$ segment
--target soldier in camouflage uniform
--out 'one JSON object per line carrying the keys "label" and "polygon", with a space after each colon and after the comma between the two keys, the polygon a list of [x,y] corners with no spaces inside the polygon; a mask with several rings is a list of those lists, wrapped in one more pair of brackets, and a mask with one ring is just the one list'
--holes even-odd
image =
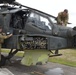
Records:
{"label": "soldier in camouflage uniform", "polygon": [[2,27],[0,25],[0,62],[1,60],[1,45],[4,41],[4,39],[6,39],[12,36],[12,34],[6,35],[4,35],[6,34],[2,32]]}
{"label": "soldier in camouflage uniform", "polygon": [[57,23],[58,25],[62,25],[66,26],[68,22],[69,17],[68,12],[68,10],[66,8],[63,12],[59,12],[57,18]]}

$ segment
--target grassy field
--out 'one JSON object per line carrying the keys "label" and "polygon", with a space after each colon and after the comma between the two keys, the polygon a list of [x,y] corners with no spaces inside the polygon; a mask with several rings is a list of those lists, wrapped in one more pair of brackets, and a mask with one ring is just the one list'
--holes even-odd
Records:
{"label": "grassy field", "polygon": [[[22,57],[24,52],[23,51],[19,51],[15,56],[17,56]],[[7,53],[7,55],[10,51],[10,49],[2,49],[2,53]]]}
{"label": "grassy field", "polygon": [[49,58],[50,63],[51,62],[58,63],[70,66],[75,67],[76,67],[76,49],[64,49],[66,50],[61,50],[58,52],[62,54],[62,56],[54,57]]}
{"label": "grassy field", "polygon": [[[63,49],[65,50],[60,50],[59,53],[63,54],[60,56],[51,57],[49,58],[49,62],[59,63],[62,64],[74,67],[76,67],[76,49]],[[23,51],[22,53],[21,51],[17,53],[16,56],[23,56]],[[9,52],[9,50],[3,49],[2,48],[2,52],[7,53]]]}

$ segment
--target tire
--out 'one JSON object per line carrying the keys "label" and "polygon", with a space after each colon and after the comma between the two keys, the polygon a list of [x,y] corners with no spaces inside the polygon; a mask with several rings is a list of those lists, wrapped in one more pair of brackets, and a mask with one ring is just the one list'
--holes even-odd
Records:
{"label": "tire", "polygon": [[2,54],[1,56],[0,67],[5,65],[6,61],[6,59]]}

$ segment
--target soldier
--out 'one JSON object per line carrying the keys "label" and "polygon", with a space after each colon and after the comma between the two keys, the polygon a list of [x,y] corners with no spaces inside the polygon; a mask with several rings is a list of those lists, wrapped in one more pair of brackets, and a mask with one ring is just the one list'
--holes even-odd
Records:
{"label": "soldier", "polygon": [[6,35],[4,35],[6,34],[2,32],[2,27],[0,25],[0,62],[1,60],[1,45],[4,41],[4,39],[6,39],[12,36],[12,34]]}
{"label": "soldier", "polygon": [[57,18],[57,23],[58,25],[62,25],[66,26],[68,22],[69,17],[68,12],[68,10],[66,8],[63,12],[59,12]]}

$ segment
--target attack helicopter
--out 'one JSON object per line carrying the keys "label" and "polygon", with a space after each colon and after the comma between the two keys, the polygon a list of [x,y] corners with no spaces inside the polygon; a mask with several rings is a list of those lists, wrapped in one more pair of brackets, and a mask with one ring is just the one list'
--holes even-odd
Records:
{"label": "attack helicopter", "polygon": [[[5,62],[4,63],[4,65],[6,61],[4,61],[4,59],[9,60],[19,51],[24,51],[24,55],[22,61],[21,61],[23,65],[32,65],[30,64],[36,65],[38,63],[43,62],[41,63],[46,63],[48,59],[50,51],[53,55],[53,56],[62,55],[57,52],[61,49],[70,48],[75,48],[76,46],[76,27],[72,28],[58,25],[56,19],[57,18],[51,15],[36,9],[23,5],[19,3],[14,0],[0,0],[0,24],[3,28],[3,32],[7,33],[5,34],[7,35],[11,33],[13,34],[13,36],[7,39],[5,39],[3,44],[2,45],[3,48],[11,49],[8,55],[5,57],[1,59],[1,63]],[[54,50],[55,50],[55,53],[51,51]]]}

